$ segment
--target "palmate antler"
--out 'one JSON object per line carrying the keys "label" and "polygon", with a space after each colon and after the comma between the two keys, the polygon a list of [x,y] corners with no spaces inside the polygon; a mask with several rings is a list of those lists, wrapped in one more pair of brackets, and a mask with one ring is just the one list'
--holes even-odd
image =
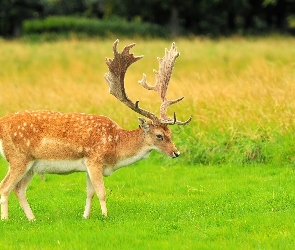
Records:
{"label": "palmate antler", "polygon": [[169,106],[182,100],[184,97],[179,98],[171,101],[166,98],[167,91],[176,58],[180,55],[174,43],[173,42],[170,50],[165,49],[165,54],[163,58],[157,58],[159,62],[159,71],[154,70],[156,78],[156,86],[151,86],[147,83],[145,74],[143,74],[143,79],[139,82],[143,87],[147,89],[156,91],[159,95],[162,101],[160,108],[160,122],[168,124],[177,124],[182,125],[186,124],[191,121],[192,117],[190,117],[187,121],[183,122],[176,120],[176,115],[174,112],[174,118],[169,118],[166,114],[167,110]]}
{"label": "palmate antler", "polygon": [[117,52],[117,47],[119,40],[116,40],[113,45],[114,59],[110,59],[106,58],[106,63],[110,71],[104,75],[105,79],[108,84],[110,89],[110,93],[130,108],[136,112],[152,120],[154,124],[159,124],[163,123],[168,124],[175,124],[184,125],[191,121],[192,116],[187,120],[183,122],[176,120],[176,115],[174,112],[174,118],[167,117],[166,113],[169,106],[182,100],[182,97],[172,101],[168,100],[166,97],[167,90],[172,73],[173,67],[176,59],[179,55],[174,43],[169,51],[165,49],[165,56],[162,58],[158,58],[159,62],[159,70],[158,72],[154,70],[156,77],[156,86],[151,86],[147,83],[145,74],[143,75],[143,79],[139,82],[145,89],[157,91],[162,101],[160,109],[160,119],[154,114],[139,107],[139,100],[134,103],[126,96],[124,81],[125,74],[129,66],[143,57],[144,56],[135,56],[129,53],[130,49],[136,44],[131,44],[125,47],[121,53]]}

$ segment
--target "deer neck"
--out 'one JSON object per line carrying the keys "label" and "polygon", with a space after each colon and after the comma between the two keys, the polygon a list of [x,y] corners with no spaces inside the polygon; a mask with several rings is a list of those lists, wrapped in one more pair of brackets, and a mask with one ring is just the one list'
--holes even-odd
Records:
{"label": "deer neck", "polygon": [[152,149],[152,147],[146,143],[145,139],[145,135],[141,128],[137,128],[139,129],[129,131],[127,130],[122,130],[119,136],[120,140],[118,142],[116,149],[117,152],[120,152],[120,158],[125,159],[134,157],[139,159],[138,160],[145,158],[148,156]]}
{"label": "deer neck", "polygon": [[149,156],[149,154],[153,148],[145,143],[145,137],[144,133],[142,129],[130,130],[132,131],[121,129],[123,130],[118,131],[118,139],[115,147],[114,148],[116,157],[116,161],[112,165],[114,166],[109,166],[105,168],[104,175],[109,175],[114,171],[122,167],[129,165]]}

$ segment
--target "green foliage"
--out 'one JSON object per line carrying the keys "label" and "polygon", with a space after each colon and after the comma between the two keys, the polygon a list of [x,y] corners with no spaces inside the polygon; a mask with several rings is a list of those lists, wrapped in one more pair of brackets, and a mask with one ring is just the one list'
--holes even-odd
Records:
{"label": "green foliage", "polygon": [[263,130],[261,131],[257,131],[250,135],[240,132],[235,134],[217,131],[213,130],[207,131],[203,128],[193,126],[189,126],[186,128],[176,128],[175,143],[182,146],[182,152],[184,159],[184,164],[189,164],[193,165],[198,164],[210,165],[227,164],[236,164],[241,165],[270,163],[279,165],[288,164],[294,164],[294,143],[295,139],[293,130],[285,134],[278,133],[275,131],[267,132]]}
{"label": "green foliage", "polygon": [[179,25],[178,29],[184,31],[184,34],[198,34],[210,36],[228,35],[235,33],[243,34],[267,32],[275,30],[279,32],[288,30],[286,18],[294,13],[294,1],[283,0],[279,1],[271,0],[259,0],[255,1],[243,0],[210,0],[201,0],[197,1],[193,0],[180,1],[162,0],[137,1],[131,0],[119,1],[113,0],[105,0],[107,8],[106,15],[116,15],[127,18],[131,20],[136,17],[140,17],[142,20],[168,26],[173,34],[173,17],[174,19],[174,24]]}
{"label": "green foliage", "polygon": [[168,33],[166,29],[157,25],[153,24],[134,22],[129,23],[124,20],[118,18],[114,18],[105,20],[90,19],[86,18],[62,16],[52,16],[44,19],[28,20],[24,22],[24,33],[26,36],[30,36],[38,34],[49,35],[47,34],[52,34],[57,37],[59,36],[66,36],[72,34],[88,37],[106,37],[111,36],[130,37],[134,37],[138,36],[143,37],[167,37]]}
{"label": "green foliage", "polygon": [[24,20],[35,18],[41,18],[55,16],[77,16],[86,18],[103,19],[118,16],[125,20],[131,21],[131,27],[134,19],[168,28],[171,36],[194,34],[212,36],[227,35],[235,33],[242,34],[259,34],[273,31],[280,32],[292,32],[292,28],[288,22],[288,18],[293,15],[295,8],[294,0],[260,0],[256,1],[242,0],[225,1],[219,0],[201,0],[197,1],[193,0],[180,1],[162,0],[148,0],[142,1],[126,0],[122,1],[114,0],[60,0],[56,1],[48,0],[37,1],[31,0],[0,0],[0,35],[7,37],[12,36],[16,37],[22,35],[21,27]]}
{"label": "green foliage", "polygon": [[[221,132],[213,129],[211,130],[207,130],[203,127],[198,127],[192,124],[184,128],[173,128],[174,143],[178,145],[182,155],[181,160],[182,164],[193,165],[199,164],[213,166],[223,164],[243,165],[264,164],[277,164],[278,166],[287,165],[294,165],[294,143],[295,139],[293,131],[283,134],[274,131],[268,132],[264,130],[256,131],[252,134],[243,133],[242,130],[234,134],[229,131],[227,132]],[[169,159],[166,159],[165,156],[157,156],[157,159],[169,164]]]}

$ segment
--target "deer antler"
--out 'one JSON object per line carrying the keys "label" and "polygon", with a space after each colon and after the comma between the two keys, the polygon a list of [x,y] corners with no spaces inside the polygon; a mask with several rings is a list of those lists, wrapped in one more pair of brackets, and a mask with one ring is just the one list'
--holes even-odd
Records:
{"label": "deer antler", "polygon": [[125,47],[121,53],[117,52],[117,47],[119,40],[115,40],[113,47],[114,57],[115,58],[111,59],[106,58],[106,63],[110,71],[104,75],[104,77],[109,86],[111,95],[113,95],[127,106],[136,112],[150,119],[155,123],[176,124],[184,125],[191,121],[192,117],[190,117],[187,121],[183,122],[177,120],[175,112],[173,119],[166,116],[166,112],[168,107],[173,104],[183,99],[183,97],[179,98],[175,100],[171,101],[166,98],[166,94],[173,67],[176,59],[179,54],[176,49],[174,42],[169,52],[166,48],[165,55],[162,59],[158,58],[160,65],[159,72],[155,71],[156,77],[156,86],[150,86],[146,81],[146,77],[147,76],[143,75],[143,79],[138,82],[144,87],[150,90],[154,90],[160,95],[162,102],[160,109],[160,119],[154,114],[150,112],[139,107],[139,100],[134,103],[129,99],[125,91],[124,80],[126,71],[131,64],[137,61],[144,56],[135,56],[129,53],[130,49],[136,45],[134,43],[129,45]]}
{"label": "deer antler", "polygon": [[162,101],[160,108],[160,122],[167,124],[175,124],[184,125],[191,121],[192,116],[187,120],[183,122],[177,121],[175,111],[173,119],[168,117],[166,113],[169,106],[178,102],[182,100],[184,97],[179,98],[175,100],[168,100],[166,97],[167,90],[176,58],[180,55],[174,43],[173,42],[170,50],[165,49],[165,54],[163,58],[157,58],[159,62],[159,71],[154,70],[156,78],[156,86],[151,86],[147,83],[145,74],[143,74],[143,79],[139,82],[143,87],[147,89],[156,91],[159,95]]}
{"label": "deer antler", "polygon": [[131,55],[129,52],[131,48],[135,46],[135,43],[129,45],[125,47],[121,53],[117,52],[117,47],[119,40],[117,39],[113,45],[114,59],[106,58],[106,63],[110,71],[104,75],[104,77],[110,88],[110,93],[130,108],[136,112],[156,122],[158,121],[158,118],[152,113],[139,107],[139,100],[134,103],[129,99],[125,91],[124,80],[126,71],[131,64],[141,59],[144,56],[137,56],[135,57],[133,53]]}

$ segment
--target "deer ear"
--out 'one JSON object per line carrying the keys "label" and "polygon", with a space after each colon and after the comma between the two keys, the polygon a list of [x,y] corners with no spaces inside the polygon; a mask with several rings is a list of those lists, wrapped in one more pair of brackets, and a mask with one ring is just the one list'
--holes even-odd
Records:
{"label": "deer ear", "polygon": [[146,132],[150,131],[149,130],[149,125],[145,119],[144,118],[140,118],[139,116],[138,120],[139,124],[139,127],[145,131]]}

